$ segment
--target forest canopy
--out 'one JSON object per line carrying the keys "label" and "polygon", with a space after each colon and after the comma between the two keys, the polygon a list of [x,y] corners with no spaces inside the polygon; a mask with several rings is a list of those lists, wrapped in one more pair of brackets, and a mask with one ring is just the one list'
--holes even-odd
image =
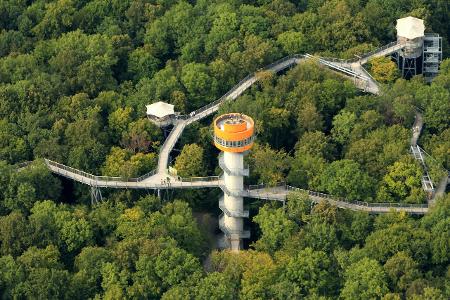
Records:
{"label": "forest canopy", "polygon": [[[240,255],[214,250],[220,189],[167,191],[158,197],[147,191],[102,189],[103,202],[92,206],[88,187],[53,175],[41,159],[46,158],[93,174],[131,178],[153,171],[157,164],[158,152],[168,133],[145,119],[145,105],[160,101],[173,104],[177,112],[187,114],[219,98],[248,74],[256,73],[259,80],[240,97],[221,106],[218,113],[241,112],[255,119],[257,139],[246,160],[251,172],[245,183],[275,185],[283,181],[296,187],[318,191],[351,201],[426,204],[421,182],[424,168],[409,153],[412,125],[419,110],[425,123],[418,142],[427,153],[428,171],[436,186],[450,168],[450,59],[444,59],[438,75],[430,85],[420,75],[405,81],[388,57],[369,61],[368,70],[381,84],[381,95],[364,94],[350,81],[310,60],[279,74],[261,71],[264,66],[288,55],[305,53],[349,59],[396,40],[395,20],[409,15],[424,19],[426,31],[442,35],[444,58],[448,57],[450,25],[450,2],[430,0],[259,0],[193,1],[175,0],[0,0],[0,293],[2,298],[105,299],[450,299],[450,198],[446,193],[423,218],[393,212],[377,216],[339,209],[326,203],[313,204],[304,193],[291,193],[284,208],[278,203],[247,199],[251,218],[247,223],[253,236]],[[211,140],[211,117],[187,127],[170,159],[181,176],[219,175],[217,152]]]}

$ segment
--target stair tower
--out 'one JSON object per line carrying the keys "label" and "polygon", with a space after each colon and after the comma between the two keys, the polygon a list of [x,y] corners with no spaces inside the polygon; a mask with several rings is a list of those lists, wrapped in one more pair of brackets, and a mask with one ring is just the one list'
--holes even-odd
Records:
{"label": "stair tower", "polygon": [[223,114],[214,120],[214,145],[222,151],[219,156],[219,165],[223,171],[223,183],[221,187],[224,192],[224,194],[219,201],[219,206],[222,211],[219,221],[219,226],[223,234],[219,240],[219,248],[229,248],[234,251],[239,251],[242,247],[242,239],[250,237],[250,231],[244,230],[243,219],[249,216],[248,210],[244,210],[244,205],[243,201],[244,191],[243,178],[249,174],[248,168],[244,168],[244,154],[253,147],[254,137],[254,123],[253,119],[243,114],[237,113]]}
{"label": "stair tower", "polygon": [[424,39],[423,52],[422,59],[422,70],[424,78],[427,82],[431,82],[434,77],[438,74],[440,64],[442,60],[442,38],[438,34],[432,33],[426,33]]}

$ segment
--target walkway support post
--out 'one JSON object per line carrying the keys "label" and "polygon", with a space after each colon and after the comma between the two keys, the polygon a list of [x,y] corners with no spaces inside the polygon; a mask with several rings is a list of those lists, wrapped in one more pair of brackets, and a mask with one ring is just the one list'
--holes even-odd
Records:
{"label": "walkway support post", "polygon": [[91,200],[91,205],[97,204],[102,201],[102,196],[100,188],[96,186],[91,186],[91,192],[90,190]]}

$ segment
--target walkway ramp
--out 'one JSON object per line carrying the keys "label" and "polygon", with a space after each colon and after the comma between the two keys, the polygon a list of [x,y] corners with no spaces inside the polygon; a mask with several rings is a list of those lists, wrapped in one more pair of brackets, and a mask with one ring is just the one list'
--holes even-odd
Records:
{"label": "walkway ramp", "polygon": [[398,43],[397,41],[393,41],[395,42],[390,43],[364,55],[358,59],[358,63],[362,65],[366,64],[366,63],[370,60],[377,57],[386,56],[394,53],[398,51],[399,51],[405,47],[405,43]]}
{"label": "walkway ramp", "polygon": [[365,82],[365,86],[362,86],[358,88],[365,90],[363,91],[376,95],[380,94],[380,88],[377,82],[370,74],[362,65],[358,63],[355,63],[350,65],[351,69],[355,72],[362,75],[363,76],[368,79]]}
{"label": "walkway ramp", "polygon": [[339,208],[348,209],[355,211],[365,211],[374,214],[386,213],[392,211],[403,211],[412,214],[421,215],[427,213],[428,209],[426,204],[421,205],[392,203],[372,203],[356,201],[352,202],[346,201],[324,193],[306,190],[289,186],[278,186],[276,187],[269,187],[252,189],[246,190],[246,197],[267,200],[286,201],[288,194],[295,191],[306,193],[309,197],[309,199],[315,203],[319,203],[325,201]]}
{"label": "walkway ramp", "polygon": [[379,87],[377,83],[365,69],[358,63],[351,64],[346,62],[330,60],[319,57],[313,56],[307,53],[305,56],[312,59],[317,59],[319,63],[331,69],[348,78],[353,81],[354,85],[359,89],[372,94],[379,94]]}
{"label": "walkway ramp", "polygon": [[204,188],[219,187],[221,184],[221,180],[219,176],[182,178],[171,176],[167,174],[156,173],[150,177],[140,180],[141,177],[137,178],[128,178],[104,176],[97,176],[59,163],[46,159],[44,160],[50,170],[54,173],[84,184],[92,187],[103,188],[114,188],[137,189],[168,189],[191,188]]}
{"label": "walkway ramp", "polygon": [[170,154],[178,140],[179,137],[183,131],[187,123],[185,120],[179,120],[173,128],[160,149],[158,160],[158,164],[157,173],[165,174],[167,172],[169,157]]}
{"label": "walkway ramp", "polygon": [[416,111],[414,123],[412,129],[413,133],[410,143],[411,147],[415,147],[417,146],[417,142],[420,136],[423,125],[423,118],[421,113],[417,112]]}
{"label": "walkway ramp", "polygon": [[[220,105],[226,101],[233,100],[237,98],[250,87],[258,80],[254,73],[247,76],[238,83],[233,87],[225,94],[221,97],[213,102],[203,107],[192,112],[188,115],[183,115],[178,118],[185,120],[187,125],[200,120],[214,113],[219,109]],[[272,72],[277,73],[286,69],[296,64],[305,59],[304,55],[293,55],[281,59],[265,67],[263,70]]]}
{"label": "walkway ramp", "polygon": [[349,68],[347,64],[343,64],[326,60],[326,59],[308,54],[305,54],[305,57],[318,60],[319,63],[341,73],[353,78],[356,78],[361,79],[367,81],[368,79],[367,77],[361,74],[354,71],[350,68]]}

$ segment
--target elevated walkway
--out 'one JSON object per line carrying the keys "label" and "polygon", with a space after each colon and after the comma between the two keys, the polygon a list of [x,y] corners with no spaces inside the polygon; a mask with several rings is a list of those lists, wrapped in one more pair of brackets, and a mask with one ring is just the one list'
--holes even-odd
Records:
{"label": "elevated walkway", "polygon": [[384,56],[390,55],[401,50],[405,47],[405,44],[395,41],[379,48],[360,57],[357,62],[362,65],[366,64],[368,61],[374,58]]}
{"label": "elevated walkway", "polygon": [[385,56],[393,54],[401,50],[405,47],[405,43],[399,43],[395,41],[388,44],[382,46],[374,50],[352,59],[344,59],[325,57],[321,58],[325,60],[342,66],[343,67],[350,67],[351,65],[356,63],[360,65],[363,65],[373,58]]}
{"label": "elevated walkway", "polygon": [[412,129],[413,133],[410,144],[412,146],[410,147],[414,147],[417,146],[417,142],[420,136],[422,130],[423,124],[423,118],[421,113],[420,112],[416,112],[415,116],[415,120]]}
{"label": "elevated walkway", "polygon": [[[171,176],[167,172],[170,153],[187,125],[202,119],[216,112],[222,103],[233,100],[238,97],[258,80],[256,74],[250,74],[217,100],[187,115],[178,116],[176,124],[160,149],[157,169],[138,178],[128,178],[101,176],[96,176],[46,159],[45,162],[52,172],[96,189],[101,188],[154,189],[202,188],[221,187],[228,195],[235,195],[231,192],[226,190],[221,177],[217,176],[205,177],[183,178]],[[402,49],[404,46],[395,42],[380,48],[356,60],[341,60],[318,58],[308,54],[304,55],[292,55],[281,59],[267,66],[263,70],[277,73],[301,62],[307,59],[315,59],[321,64],[345,76],[353,79],[355,85],[360,89],[369,93],[378,94],[379,90],[378,84],[362,66],[365,62],[374,57],[388,55]],[[238,195],[245,197],[270,200],[285,201],[288,193],[292,191],[306,191],[314,202],[327,201],[341,208],[378,213],[388,212],[392,209],[405,211],[409,213],[420,214],[426,213],[428,208],[424,206],[410,205],[399,205],[392,203],[349,202],[318,192],[304,190],[288,186],[282,187],[270,187],[250,188]],[[425,165],[421,148],[417,146],[417,142],[423,122],[421,116],[416,116],[416,122],[414,126],[419,126],[420,130],[414,131],[411,141],[412,154]],[[248,176],[248,169],[236,171]],[[231,173],[237,170],[224,170]],[[442,191],[442,183],[439,190]],[[249,212],[241,212],[246,215]],[[236,212],[225,212],[231,214]]]}
{"label": "elevated walkway", "polygon": [[[92,187],[101,188],[154,189],[206,188],[217,187],[225,187],[219,176],[184,178],[176,178],[172,176],[160,176],[160,174],[156,174],[144,181],[140,181],[136,178],[124,179],[120,177],[96,176],[49,160],[45,160],[50,170],[54,173],[84,184]],[[351,202],[340,199],[327,194],[293,187],[285,185],[274,187],[260,186],[250,186],[238,196],[265,200],[286,201],[288,193],[294,191],[306,192],[314,203],[318,203],[322,201],[326,201],[340,208],[348,209],[358,211],[366,211],[370,213],[381,213],[388,212],[392,210],[399,211],[403,211],[413,214],[425,214],[428,210],[427,205],[402,205],[394,203],[383,203]],[[231,216],[238,215],[244,217],[248,217],[248,209],[241,212],[223,212]]]}
{"label": "elevated walkway", "polygon": [[[430,177],[428,172],[428,168],[425,159],[425,153],[426,153],[419,145],[418,147],[417,143],[415,145],[411,144],[410,148],[412,154],[415,159],[419,161],[423,168],[424,172],[424,173],[421,180],[423,189],[429,196],[430,194],[429,198],[433,198],[433,197],[435,190],[434,185]],[[413,137],[411,143],[413,142],[418,142],[416,141],[418,140]]]}
{"label": "elevated walkway", "polygon": [[411,205],[395,203],[372,203],[356,201],[350,202],[338,198],[324,193],[307,190],[302,189],[286,185],[274,187],[263,187],[247,190],[248,197],[259,199],[268,200],[281,201],[283,202],[287,200],[288,194],[294,191],[306,193],[311,201],[315,203],[319,203],[325,201],[339,208],[348,209],[355,211],[365,211],[374,214],[386,213],[390,211],[403,211],[412,214],[417,214],[419,215],[427,213],[429,207],[425,204],[421,205]]}
{"label": "elevated walkway", "polygon": [[186,125],[188,121],[184,120],[179,120],[174,127],[160,149],[160,153],[159,153],[157,173],[163,174],[167,173],[168,164],[169,158],[170,153],[178,140]]}
{"label": "elevated walkway", "polygon": [[220,180],[219,176],[182,178],[180,177],[176,177],[166,174],[156,173],[153,175],[144,179],[138,178],[128,178],[104,176],[98,176],[46,159],[44,160],[50,170],[54,173],[78,182],[92,187],[101,188],[149,189],[166,189],[189,188],[203,188],[220,187]]}

